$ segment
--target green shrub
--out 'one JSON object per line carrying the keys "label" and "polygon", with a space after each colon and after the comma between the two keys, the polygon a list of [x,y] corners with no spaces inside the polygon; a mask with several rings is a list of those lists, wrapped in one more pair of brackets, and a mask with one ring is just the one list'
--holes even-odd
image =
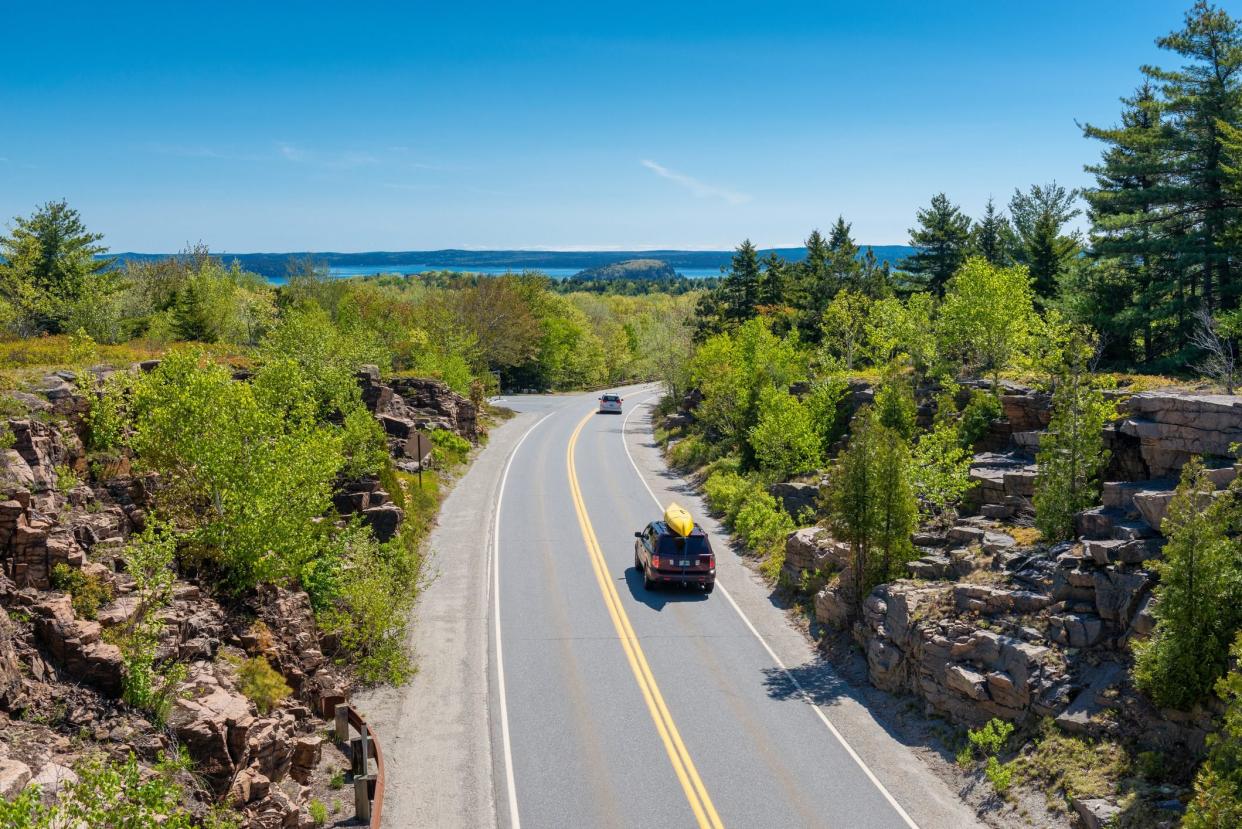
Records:
{"label": "green shrub", "polygon": [[1242,825],[1242,632],[1235,640],[1231,650],[1235,663],[1234,669],[1217,683],[1216,692],[1225,705],[1225,712],[1219,731],[1208,738],[1208,756],[1195,778],[1194,795],[1182,825],[1188,829],[1213,829],[1226,826],[1233,827]]}
{"label": "green shrub", "polygon": [[765,388],[760,395],[757,423],[748,431],[748,439],[756,462],[761,470],[780,478],[814,470],[822,461],[820,439],[815,429],[810,410],[791,394],[782,390]]}
{"label": "green shrub", "polygon": [[958,435],[961,446],[966,449],[971,449],[988,431],[992,422],[1003,416],[1003,409],[999,396],[994,393],[977,388],[973,392],[958,421]]}
{"label": "green shrub", "polygon": [[913,438],[916,428],[917,408],[912,389],[906,380],[895,377],[885,381],[876,392],[873,406],[879,423],[895,432],[908,442]]}
{"label": "green shrub", "polygon": [[100,754],[89,758],[76,765],[77,780],[65,783],[56,802],[46,805],[42,802],[38,786],[28,786],[13,800],[0,799],[0,824],[9,829],[46,829],[50,827],[77,826],[105,829],[126,829],[155,826],[167,829],[233,829],[239,825],[239,816],[218,810],[196,819],[186,804],[191,801],[187,793],[173,778],[175,763],[161,763],[157,775],[146,774],[131,753],[124,762],[111,761]]}
{"label": "green shrub", "polygon": [[58,563],[53,568],[51,574],[51,583],[53,588],[71,594],[71,603],[75,613],[85,619],[94,620],[100,607],[112,601],[113,597],[112,585],[95,574],[88,574],[77,568],[73,568],[64,563]]}
{"label": "green shrub", "polygon": [[693,470],[705,465],[712,459],[714,449],[711,444],[698,434],[691,434],[669,446],[667,455],[670,465],[676,468],[687,470]]}
{"label": "green shrub", "polygon": [[321,801],[317,799],[312,799],[308,806],[308,813],[316,827],[325,825],[328,819],[328,811],[326,805]]}
{"label": "green shrub", "polygon": [[13,447],[16,439],[14,433],[6,422],[0,422],[0,452]]}
{"label": "green shrub", "polygon": [[465,462],[468,458],[472,446],[469,441],[450,431],[437,429],[430,432],[430,439],[433,445],[436,456],[442,466],[450,468]]}
{"label": "green shrub", "polygon": [[1001,752],[1014,731],[1013,724],[994,717],[981,728],[972,730],[968,734],[969,744],[978,757],[994,757]]}
{"label": "green shrub", "polygon": [[993,755],[988,758],[985,768],[985,775],[991,783],[998,794],[1006,794],[1012,783],[1013,769],[1011,764],[1002,763]]}
{"label": "green shrub", "polygon": [[752,484],[733,520],[734,530],[750,550],[770,556],[780,550],[782,554],[785,537],[796,529],[792,518],[780,508],[775,499],[760,486]]}
{"label": "green shrub", "polygon": [[54,470],[56,477],[56,487],[59,493],[66,496],[71,490],[78,486],[80,482],[76,475],[71,468],[65,465],[55,465]]}
{"label": "green shrub", "polygon": [[238,672],[238,686],[242,693],[255,704],[260,714],[266,715],[278,704],[292,693],[283,676],[272,667],[265,656],[260,655],[244,659],[234,657],[229,660]]}
{"label": "green shrub", "polygon": [[726,523],[730,524],[751,488],[749,482],[736,472],[722,471],[710,475],[704,483],[704,493],[709,506],[725,518]]}

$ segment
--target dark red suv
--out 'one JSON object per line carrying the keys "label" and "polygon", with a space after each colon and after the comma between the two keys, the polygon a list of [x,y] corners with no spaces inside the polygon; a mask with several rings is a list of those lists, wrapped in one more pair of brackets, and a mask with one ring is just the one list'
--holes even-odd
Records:
{"label": "dark red suv", "polygon": [[715,558],[707,534],[696,526],[688,536],[682,536],[670,530],[664,521],[653,521],[643,530],[635,532],[635,568],[643,574],[645,588],[650,589],[663,585],[699,586],[707,593],[713,592],[715,579]]}

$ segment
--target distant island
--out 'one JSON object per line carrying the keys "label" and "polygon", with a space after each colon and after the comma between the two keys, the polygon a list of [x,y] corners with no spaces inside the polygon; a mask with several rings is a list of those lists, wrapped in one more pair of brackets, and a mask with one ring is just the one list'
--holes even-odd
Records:
{"label": "distant island", "polygon": [[[306,251],[275,253],[242,253],[219,251],[214,253],[226,262],[237,261],[242,268],[278,281],[287,275],[292,261],[309,259],[334,271],[346,269],[358,273],[365,268],[374,268],[376,272],[418,272],[424,270],[439,270],[495,272],[499,269],[518,271],[553,269],[565,276],[570,269],[596,269],[620,263],[657,260],[677,272],[700,277],[729,266],[734,251],[680,250],[598,251],[474,250],[445,249],[429,251],[382,251],[347,253]],[[912,254],[915,249],[904,245],[870,246],[879,261],[893,263]],[[806,251],[804,247],[759,249],[761,257],[773,252],[787,260],[795,262],[805,259]],[[170,253],[123,252],[112,254],[118,261],[166,258]]]}
{"label": "distant island", "polygon": [[664,260],[644,258],[623,261],[585,269],[576,274],[576,278],[586,280],[668,280],[677,278],[677,271]]}

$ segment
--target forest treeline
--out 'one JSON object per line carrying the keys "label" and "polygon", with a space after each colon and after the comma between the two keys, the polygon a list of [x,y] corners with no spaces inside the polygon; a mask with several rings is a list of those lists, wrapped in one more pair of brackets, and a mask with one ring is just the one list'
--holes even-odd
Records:
{"label": "forest treeline", "polygon": [[[971,218],[944,193],[934,195],[908,232],[916,253],[891,269],[860,252],[844,219],[839,219],[826,237],[815,231],[806,239],[807,259],[792,263],[772,254],[760,259],[749,240],[738,246],[729,275],[699,306],[699,339],[754,316],[767,316],[784,328],[797,327],[805,339],[817,340],[822,316],[838,292],[847,291],[873,299],[924,293],[940,298],[950,277],[973,255],[999,267],[1018,265],[1028,270],[1037,307],[1091,327],[1098,335],[1101,365],[1119,369],[1179,373],[1216,357],[1222,342],[1229,353],[1242,329],[1242,70],[1242,30],[1237,19],[1203,1],[1188,11],[1183,27],[1156,42],[1182,64],[1176,68],[1142,67],[1139,87],[1126,98],[1115,125],[1083,125],[1084,136],[1102,144],[1100,159],[1087,165],[1095,184],[1079,191],[1052,182],[1014,191],[1004,210],[990,200],[980,215]],[[1078,217],[1086,218],[1086,232],[1074,228]]]}

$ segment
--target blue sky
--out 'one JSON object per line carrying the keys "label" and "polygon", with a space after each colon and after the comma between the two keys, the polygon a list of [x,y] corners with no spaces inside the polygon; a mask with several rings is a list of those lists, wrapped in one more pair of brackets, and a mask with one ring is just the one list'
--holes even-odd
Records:
{"label": "blue sky", "polygon": [[971,213],[1034,182],[1088,183],[1081,167],[1099,155],[1074,122],[1111,122],[1139,79],[1139,64],[1175,62],[1154,46],[1154,37],[1178,27],[1191,0],[783,3],[440,3],[26,3],[7,6],[0,62],[0,218],[23,214],[47,199],[67,198],[115,250],[170,251],[200,239],[219,251],[357,250],[445,248],[729,248],[746,236],[763,246],[793,245],[842,213],[864,244],[904,243],[916,209],[941,189]]}

